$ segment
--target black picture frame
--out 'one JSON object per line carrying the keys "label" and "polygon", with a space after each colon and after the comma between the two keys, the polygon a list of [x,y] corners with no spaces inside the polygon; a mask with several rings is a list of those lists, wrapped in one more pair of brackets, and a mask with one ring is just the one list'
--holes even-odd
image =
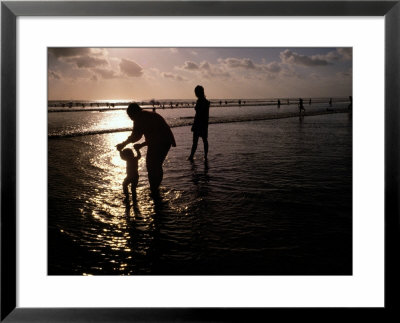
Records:
{"label": "black picture frame", "polygon": [[[8,322],[139,322],[154,322],[176,321],[181,322],[201,322],[205,321],[222,322],[265,320],[270,319],[270,315],[279,316],[279,321],[293,315],[298,320],[304,318],[308,320],[321,319],[326,316],[335,319],[343,318],[343,314],[357,314],[357,318],[384,319],[396,314],[398,310],[399,266],[396,258],[399,253],[399,175],[400,67],[400,0],[394,1],[121,1],[90,1],[86,2],[34,1],[5,1],[1,3],[1,321]],[[48,308],[16,308],[17,293],[16,276],[16,196],[17,189],[16,176],[16,80],[16,20],[18,16],[384,16],[385,22],[385,267],[385,304],[384,308],[254,308]]]}

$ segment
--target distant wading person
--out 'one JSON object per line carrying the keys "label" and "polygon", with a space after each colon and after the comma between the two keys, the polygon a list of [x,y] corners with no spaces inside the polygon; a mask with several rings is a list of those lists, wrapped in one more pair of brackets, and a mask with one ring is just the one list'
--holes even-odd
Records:
{"label": "distant wading person", "polygon": [[305,109],[303,103],[303,99],[301,98],[299,98],[299,102],[298,104],[299,110],[299,114],[303,113],[301,112],[305,113]]}
{"label": "distant wading person", "polygon": [[195,94],[198,99],[196,103],[195,110],[196,111],[193,125],[191,129],[193,133],[193,142],[190,155],[187,160],[193,161],[193,158],[196,151],[199,137],[201,137],[203,141],[204,147],[204,159],[207,160],[208,148],[208,128],[209,112],[210,102],[206,98],[204,92],[204,88],[198,84],[195,89]]}
{"label": "distant wading person", "polygon": [[131,135],[123,142],[115,146],[120,151],[128,144],[138,142],[144,135],[145,139],[144,143],[135,145],[135,149],[139,149],[144,146],[148,146],[146,158],[146,164],[150,188],[153,193],[157,192],[163,178],[163,171],[162,164],[166,157],[171,146],[175,147],[176,145],[173,134],[169,126],[163,118],[155,112],[143,111],[137,103],[131,103],[127,109],[127,113],[131,120],[134,121],[134,127]]}

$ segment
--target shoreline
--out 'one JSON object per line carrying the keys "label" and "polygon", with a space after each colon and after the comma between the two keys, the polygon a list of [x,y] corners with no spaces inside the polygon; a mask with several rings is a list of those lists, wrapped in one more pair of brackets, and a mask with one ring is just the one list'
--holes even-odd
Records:
{"label": "shoreline", "polygon": [[[234,119],[224,119],[210,120],[208,124],[222,124],[227,123],[246,122],[268,120],[284,119],[289,118],[300,117],[299,113],[291,112],[275,114],[270,115],[258,116],[251,116],[237,117]],[[132,127],[124,127],[126,128],[99,130],[97,130],[79,133],[64,134],[60,134],[48,135],[48,139],[60,139],[95,135],[113,133],[132,131]],[[317,111],[305,112],[301,117],[341,113],[350,113],[353,111],[346,108],[342,108],[330,109],[329,108],[323,111]],[[183,127],[192,125],[192,119],[190,122],[186,122],[178,125],[170,125],[171,128]]]}
{"label": "shoreline", "polygon": [[[125,104],[124,106],[114,107],[110,108],[105,106],[103,108],[99,107],[94,108],[92,107],[88,108],[84,107],[78,108],[77,107],[68,109],[64,108],[60,109],[55,107],[48,107],[48,113],[67,112],[98,112],[117,111],[126,110],[127,106]],[[219,102],[211,102],[210,108],[238,107],[266,106],[278,106],[277,101],[265,101],[261,102],[248,102],[240,104],[237,102],[229,102],[226,104],[219,104]],[[159,106],[155,106],[143,105],[141,109],[148,110],[162,110],[185,109],[193,109],[194,107],[193,103],[186,102],[182,102],[180,106],[172,106],[168,105],[163,107]],[[281,103],[280,106],[285,106],[298,105],[298,101],[288,103]],[[343,99],[339,99],[333,103],[351,103],[347,100]],[[324,101],[316,101],[312,104],[317,104],[326,103],[325,99]]]}

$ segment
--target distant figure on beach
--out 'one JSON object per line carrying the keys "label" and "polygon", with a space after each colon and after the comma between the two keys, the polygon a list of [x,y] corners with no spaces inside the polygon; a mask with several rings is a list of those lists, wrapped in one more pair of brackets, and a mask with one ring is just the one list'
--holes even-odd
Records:
{"label": "distant figure on beach", "polygon": [[332,106],[332,98],[330,98],[329,101],[329,106]]}
{"label": "distant figure on beach", "polygon": [[120,151],[120,157],[126,161],[126,176],[123,182],[123,191],[125,195],[125,201],[129,201],[129,185],[131,185],[132,196],[136,197],[136,188],[138,184],[139,177],[138,168],[138,162],[141,157],[140,149],[140,145],[135,145],[134,147],[136,151],[136,157],[131,149],[124,149]]}
{"label": "distant figure on beach", "polygon": [[313,104],[312,103],[312,99],[310,97],[309,101],[309,105]]}
{"label": "distant figure on beach", "polygon": [[127,109],[127,113],[131,120],[134,121],[134,127],[131,135],[123,142],[115,146],[120,151],[128,144],[138,142],[144,135],[145,139],[145,142],[139,145],[135,145],[135,149],[139,149],[144,146],[148,146],[146,158],[146,164],[151,192],[156,194],[163,178],[163,170],[162,165],[171,147],[171,146],[176,147],[174,136],[169,126],[163,118],[163,117],[154,112],[147,111],[143,111],[139,105],[135,103],[131,103]]}
{"label": "distant figure on beach", "polygon": [[349,96],[349,100],[350,102],[348,106],[349,111],[351,108],[352,110],[352,96]]}
{"label": "distant figure on beach", "polygon": [[277,104],[278,108],[280,108],[281,102],[279,98]]}
{"label": "distant figure on beach", "polygon": [[198,99],[196,103],[195,110],[196,111],[193,125],[191,129],[193,133],[193,140],[191,152],[190,157],[189,155],[188,160],[193,161],[193,158],[196,151],[199,137],[201,137],[203,141],[204,147],[204,159],[207,160],[208,148],[208,128],[209,112],[210,102],[206,98],[204,92],[204,88],[198,84],[195,89],[195,94]]}
{"label": "distant figure on beach", "polygon": [[303,99],[301,98],[299,98],[299,102],[298,104],[299,110],[299,114],[303,113],[302,112],[302,110],[305,114],[305,109],[303,103]]}

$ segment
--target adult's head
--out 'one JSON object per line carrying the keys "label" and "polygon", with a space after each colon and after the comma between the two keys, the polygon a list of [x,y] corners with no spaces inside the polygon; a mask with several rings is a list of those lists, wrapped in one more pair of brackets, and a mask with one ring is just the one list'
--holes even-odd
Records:
{"label": "adult's head", "polygon": [[127,113],[130,118],[131,119],[133,120],[142,110],[140,106],[136,103],[130,103],[127,109]]}
{"label": "adult's head", "polygon": [[195,95],[199,98],[204,98],[205,96],[204,92],[204,88],[200,85],[197,85],[195,88]]}

